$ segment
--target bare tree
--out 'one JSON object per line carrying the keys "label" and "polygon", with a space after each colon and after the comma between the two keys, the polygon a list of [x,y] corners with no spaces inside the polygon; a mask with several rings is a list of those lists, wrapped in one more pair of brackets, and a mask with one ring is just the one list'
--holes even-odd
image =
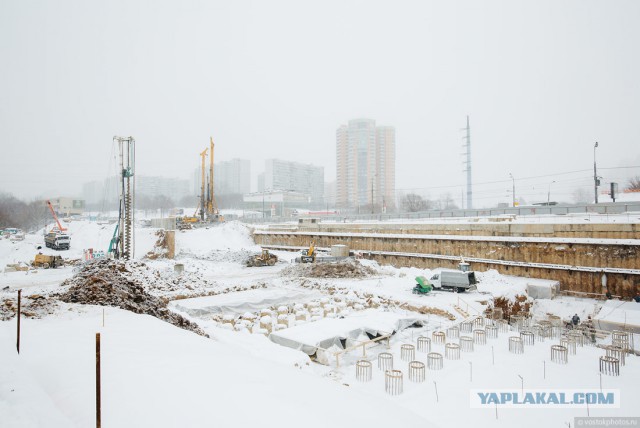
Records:
{"label": "bare tree", "polygon": [[630,179],[629,182],[627,189],[633,191],[640,191],[640,176],[635,176]]}
{"label": "bare tree", "polygon": [[438,203],[440,209],[445,210],[454,209],[458,209],[458,207],[455,203],[454,199],[452,197],[451,193],[444,193],[446,194],[441,194]]}
{"label": "bare tree", "polygon": [[404,211],[409,212],[414,212],[423,211],[428,209],[428,204],[426,200],[421,196],[414,193],[410,193],[403,196],[401,200],[402,207]]}
{"label": "bare tree", "polygon": [[14,227],[23,229],[29,231],[37,228],[43,225],[46,217],[45,211],[45,207],[42,201],[34,201],[26,203],[9,194],[0,194],[0,228],[9,227]]}
{"label": "bare tree", "polygon": [[573,202],[577,204],[590,203],[593,199],[593,192],[589,191],[582,187],[575,189],[572,194]]}
{"label": "bare tree", "polygon": [[162,218],[165,214],[165,211],[175,206],[175,202],[171,198],[164,195],[155,195],[152,200],[152,207],[155,209],[160,209],[160,214]]}

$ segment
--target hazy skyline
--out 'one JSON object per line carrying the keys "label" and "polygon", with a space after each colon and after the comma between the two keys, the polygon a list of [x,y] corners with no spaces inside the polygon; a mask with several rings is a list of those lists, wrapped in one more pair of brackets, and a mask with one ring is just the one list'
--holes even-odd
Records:
{"label": "hazy skyline", "polygon": [[83,183],[113,175],[112,136],[134,136],[137,143],[137,174],[190,178],[211,135],[216,143],[215,160],[250,159],[254,178],[265,159],[276,158],[324,166],[326,182],[335,180],[335,130],[348,120],[365,117],[396,128],[397,190],[415,189],[434,198],[448,191],[457,202],[465,181],[461,156],[466,115],[470,115],[475,207],[510,201],[511,172],[516,179],[516,194],[532,202],[545,199],[552,180],[554,198],[569,201],[576,186],[593,191],[593,143],[598,140],[597,159],[602,182],[619,181],[622,188],[630,175],[640,175],[640,149],[637,120],[640,115],[640,25],[640,1],[436,1],[214,2],[196,1],[34,1],[0,0],[0,135],[0,190],[22,198],[80,194]]}

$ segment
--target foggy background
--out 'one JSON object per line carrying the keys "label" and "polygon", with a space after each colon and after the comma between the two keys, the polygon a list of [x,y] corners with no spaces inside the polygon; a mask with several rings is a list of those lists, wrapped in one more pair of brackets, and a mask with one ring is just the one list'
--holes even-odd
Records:
{"label": "foggy background", "polygon": [[351,119],[365,117],[396,129],[396,185],[398,192],[415,192],[434,198],[448,191],[459,205],[467,178],[463,172],[463,126],[470,115],[475,207],[483,207],[511,201],[509,172],[516,178],[516,193],[530,202],[545,200],[550,183],[554,181],[552,199],[570,202],[577,188],[593,191],[593,143],[598,140],[597,160],[604,187],[612,180],[623,185],[640,171],[639,127],[640,107],[640,2],[634,1],[321,1],[236,1],[232,2],[194,1],[34,1],[0,0],[0,191],[24,198],[80,195],[83,183],[113,175],[113,135],[134,136],[137,144],[137,174],[190,179],[212,135],[216,143],[215,162],[236,158],[251,159],[253,187],[266,159],[276,158],[325,166],[325,182],[335,181],[337,127]]}

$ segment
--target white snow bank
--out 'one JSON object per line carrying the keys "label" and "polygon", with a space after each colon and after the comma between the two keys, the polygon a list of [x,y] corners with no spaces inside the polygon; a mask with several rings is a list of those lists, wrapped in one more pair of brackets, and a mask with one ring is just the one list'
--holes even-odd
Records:
{"label": "white snow bank", "polygon": [[640,304],[634,301],[628,302],[623,302],[616,300],[607,300],[604,304],[597,316],[595,317],[596,325],[606,330],[620,329],[623,328],[635,333],[640,333]]}
{"label": "white snow bank", "polygon": [[223,294],[211,296],[180,300],[172,302],[171,307],[195,317],[201,317],[206,315],[215,314],[229,313],[241,315],[247,312],[257,311],[266,307],[307,301],[323,295],[318,291],[310,291],[302,289],[295,290],[291,289],[273,288],[266,289],[257,289],[240,292]]}
{"label": "white snow bank", "polygon": [[65,428],[73,425],[71,421],[59,410],[54,400],[42,387],[31,372],[29,367],[17,353],[14,346],[8,346],[11,342],[7,342],[4,336],[0,350],[0,395],[0,425],[4,427],[38,427]]}
{"label": "white snow bank", "polygon": [[260,249],[254,242],[249,229],[241,223],[233,221],[204,228],[197,228],[176,233],[176,249],[178,253],[189,254],[198,257],[206,257],[213,251],[236,251],[248,249]]}
{"label": "white snow bank", "polygon": [[[326,427],[329,418],[343,426],[387,426],[420,427],[431,426],[428,422],[391,401],[361,393],[335,382],[315,377],[296,368],[254,358],[243,350],[232,345],[224,345],[172,326],[149,316],[135,314],[112,308],[107,309],[106,326],[102,329],[102,308],[73,306],[74,310],[41,320],[24,319],[20,360],[22,373],[15,374],[17,365],[14,360],[3,358],[15,349],[15,322],[0,322],[0,354],[3,362],[0,366],[0,405],[3,426],[56,427],[87,427],[95,424],[94,388],[95,364],[95,332],[101,332],[102,366],[102,426],[121,427],[153,426],[157,428],[182,426],[189,427],[215,426],[232,427],[268,426],[289,427]],[[28,402],[28,412],[24,406],[11,404]],[[28,399],[23,396],[32,392],[33,396]],[[16,398],[7,398],[14,393]]]}

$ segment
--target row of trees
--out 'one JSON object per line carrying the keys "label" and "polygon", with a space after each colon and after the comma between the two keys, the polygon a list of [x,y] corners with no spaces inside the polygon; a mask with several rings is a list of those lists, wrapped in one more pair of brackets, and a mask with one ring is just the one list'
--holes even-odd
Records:
{"label": "row of trees", "polygon": [[[404,212],[417,212],[429,210],[443,210],[458,209],[458,207],[449,193],[442,195],[436,200],[429,199],[415,193],[410,193],[399,196],[401,208]],[[593,201],[593,191],[583,188],[577,188],[572,195],[573,203],[581,204],[584,203],[589,203]],[[632,191],[640,191],[640,176],[632,177],[625,188]],[[522,198],[517,201],[522,205],[527,204]]]}
{"label": "row of trees", "polygon": [[401,209],[405,212],[417,212],[429,210],[442,210],[459,209],[458,205],[456,205],[450,193],[441,195],[439,199],[435,200],[432,200],[415,193],[409,193],[404,195],[401,195],[400,200]]}
{"label": "row of trees", "polygon": [[0,228],[14,227],[29,231],[43,227],[48,218],[48,211],[45,205],[40,201],[25,202],[18,199],[12,195],[5,193],[0,193]]}

